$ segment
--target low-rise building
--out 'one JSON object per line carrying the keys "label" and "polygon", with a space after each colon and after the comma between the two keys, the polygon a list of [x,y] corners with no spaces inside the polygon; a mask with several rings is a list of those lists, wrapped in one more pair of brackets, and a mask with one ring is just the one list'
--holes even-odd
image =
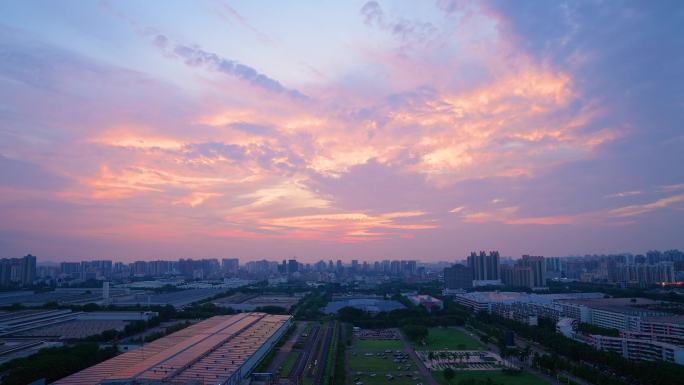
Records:
{"label": "low-rise building", "polygon": [[639,331],[639,323],[642,318],[664,316],[668,314],[659,310],[652,310],[652,306],[659,303],[650,299],[638,298],[603,298],[598,299],[567,300],[560,303],[566,316],[574,318],[579,322],[583,322],[610,329],[616,329],[626,331]]}
{"label": "low-rise building", "polygon": [[679,364],[684,364],[684,347],[678,346],[671,344],[647,339],[643,339],[622,337],[613,337],[597,335],[591,335],[591,344],[597,349],[617,353],[630,360],[643,361],[650,361],[659,360]]}
{"label": "low-rise building", "polygon": [[437,310],[441,310],[443,307],[443,301],[429,295],[407,294],[403,294],[409,301],[415,305],[419,306],[423,306],[430,311]]}
{"label": "low-rise building", "polygon": [[235,315],[213,317],[156,340],[137,349],[122,354],[57,381],[54,385],[111,384],[123,385],[144,384],[159,384],[234,385],[242,383],[253,369],[284,334],[292,323],[292,317],[287,315],[270,315],[262,313],[243,313]]}

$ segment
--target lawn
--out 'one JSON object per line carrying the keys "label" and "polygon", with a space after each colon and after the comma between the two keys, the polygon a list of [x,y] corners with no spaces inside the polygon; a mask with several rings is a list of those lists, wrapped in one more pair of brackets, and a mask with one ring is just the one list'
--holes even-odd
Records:
{"label": "lawn", "polygon": [[354,372],[358,371],[383,372],[383,373],[396,371],[398,364],[393,362],[393,358],[391,356],[385,359],[378,357],[369,357],[365,356],[361,353],[359,353],[355,356],[349,354],[348,359],[349,368]]}
{"label": "lawn", "polygon": [[417,343],[415,348],[422,350],[440,350],[444,349],[453,350],[476,350],[481,349],[481,344],[473,337],[460,330],[452,328],[445,328],[437,327],[435,328],[430,328],[428,336],[426,340],[427,345],[423,346]]}
{"label": "lawn", "polygon": [[[370,357],[364,356],[362,352],[357,353],[355,357],[349,352],[347,352],[347,363],[350,371],[346,374],[347,384],[353,384],[356,377],[366,385],[415,385],[418,383],[428,383],[421,377],[414,379],[405,376],[405,374],[414,374],[417,369],[416,363],[410,360],[411,370],[396,370],[400,364],[394,363],[391,356],[385,359],[376,356]],[[388,372],[395,376],[392,381],[388,381],[385,376]],[[375,377],[371,377],[370,373],[375,373]],[[362,373],[357,375],[357,371]]]}
{"label": "lawn", "polygon": [[519,374],[506,374],[500,371],[455,371],[455,377],[448,383],[443,376],[443,371],[433,371],[432,374],[437,382],[443,385],[458,385],[460,381],[467,379],[485,380],[489,377],[495,384],[508,385],[548,385],[548,383],[542,379],[528,372],[524,372]]}
{"label": "lawn", "polygon": [[298,352],[290,352],[286,357],[282,365],[281,374],[283,376],[288,376],[298,358],[299,354]]}
{"label": "lawn", "polygon": [[400,340],[357,340],[357,349],[364,350],[374,350],[378,351],[390,350],[398,350],[402,349],[402,345]]}

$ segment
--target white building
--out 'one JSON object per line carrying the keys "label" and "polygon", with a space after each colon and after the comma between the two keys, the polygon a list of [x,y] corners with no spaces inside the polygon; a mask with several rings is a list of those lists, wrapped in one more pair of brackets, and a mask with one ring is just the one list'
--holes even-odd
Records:
{"label": "white building", "polygon": [[623,331],[639,331],[639,323],[642,318],[653,317],[668,315],[661,311],[649,309],[649,306],[657,304],[657,302],[652,300],[641,298],[603,298],[601,299],[573,300],[561,301],[560,304],[563,309],[563,314],[580,322],[587,323],[609,329],[617,329]]}
{"label": "white building", "polygon": [[673,345],[668,343],[651,340],[620,337],[612,337],[597,335],[592,335],[592,345],[597,349],[614,352],[620,354],[624,357],[631,360],[648,361],[660,360],[678,364],[684,364],[684,347]]}

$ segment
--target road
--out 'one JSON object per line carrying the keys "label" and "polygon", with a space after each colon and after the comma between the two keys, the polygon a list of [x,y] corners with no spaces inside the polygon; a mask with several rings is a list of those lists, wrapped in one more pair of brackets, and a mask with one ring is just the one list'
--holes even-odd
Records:
{"label": "road", "polygon": [[432,376],[430,371],[424,364],[417,355],[411,346],[410,343],[400,331],[399,335],[403,345],[404,352],[409,354],[409,355],[416,364],[417,368],[420,373],[430,385],[440,385]]}
{"label": "road", "polygon": [[313,348],[320,328],[318,324],[314,322],[311,322],[311,329],[308,337],[303,348],[299,351],[301,352],[298,360],[295,364],[293,368],[290,373],[290,378],[292,383],[297,383],[298,379],[302,377],[306,368],[307,362]]}
{"label": "road", "polygon": [[279,348],[271,362],[267,368],[267,372],[276,373],[278,368],[281,366],[292,349],[293,346],[296,342],[299,336],[305,327],[305,323],[297,322],[296,324],[296,328],[285,343]]}
{"label": "road", "polygon": [[327,362],[327,355],[331,344],[334,337],[334,329],[332,321],[328,321],[324,327],[323,336],[322,342],[316,356],[317,364],[313,369],[315,370],[314,383],[316,385],[324,385],[324,380],[325,370]]}

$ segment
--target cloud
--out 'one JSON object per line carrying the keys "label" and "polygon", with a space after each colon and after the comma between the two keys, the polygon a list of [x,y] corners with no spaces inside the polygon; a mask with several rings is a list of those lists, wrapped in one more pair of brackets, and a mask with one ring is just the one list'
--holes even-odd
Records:
{"label": "cloud", "polygon": [[653,202],[643,204],[631,205],[610,210],[609,215],[617,217],[632,217],[642,215],[657,210],[666,208],[680,202],[684,202],[684,194],[677,195],[659,199]]}
{"label": "cloud", "polygon": [[677,184],[673,184],[658,186],[657,191],[660,192],[671,192],[675,191],[684,190],[684,183],[679,183]]}
{"label": "cloud", "polygon": [[235,21],[241,26],[252,33],[261,42],[265,44],[273,44],[273,40],[266,34],[253,26],[242,14],[232,7],[225,1],[218,0],[213,3],[217,5],[218,14],[226,20]]}
{"label": "cloud", "polygon": [[209,199],[221,196],[221,194],[215,193],[194,192],[187,196],[177,200],[172,203],[175,205],[186,205],[193,208],[201,205]]}
{"label": "cloud", "polygon": [[350,213],[335,213],[276,218],[262,221],[263,224],[276,231],[285,230],[292,232],[296,232],[299,237],[309,237],[322,240],[350,242],[369,241],[385,239],[404,231],[428,230],[436,227],[433,223],[422,221],[410,223],[395,221],[401,218],[413,218],[423,216],[422,212],[396,212],[374,215],[358,212]]}
{"label": "cloud", "polygon": [[[623,223],[624,219],[642,216],[651,212],[668,208],[684,201],[684,194],[681,194],[659,199],[655,201],[646,203],[624,206],[618,208],[584,212],[574,214],[539,216],[526,216],[520,212],[520,208],[516,206],[507,207],[490,211],[464,212],[461,216],[462,221],[466,223],[488,223],[497,222],[512,225],[577,225]],[[459,214],[463,211],[459,209]]]}
{"label": "cloud", "polygon": [[202,67],[211,69],[216,71],[242,80],[256,87],[275,93],[288,95],[290,97],[301,100],[308,98],[298,90],[285,88],[281,83],[273,79],[251,67],[233,60],[224,58],[214,53],[208,52],[197,46],[192,46],[180,44],[172,44],[165,35],[156,35],[153,39],[155,45],[162,50],[169,56],[181,59],[187,65],[191,67]]}
{"label": "cloud", "polygon": [[359,12],[363,17],[366,25],[390,32],[393,36],[399,39],[403,43],[405,48],[414,43],[424,43],[434,36],[437,32],[437,28],[429,22],[422,22],[404,19],[394,20],[388,20],[378,2],[374,1],[367,1],[361,8]]}
{"label": "cloud", "polygon": [[629,191],[625,191],[616,193],[609,194],[604,196],[606,198],[619,198],[635,196],[643,194],[642,193],[642,191],[638,190],[633,190]]}
{"label": "cloud", "polygon": [[0,179],[0,186],[15,188],[45,189],[50,190],[59,190],[68,187],[71,182],[67,178],[51,172],[38,165],[20,160],[11,159],[0,154],[0,175],[3,175]]}
{"label": "cloud", "polygon": [[[317,14],[329,32],[271,22],[268,31],[315,34],[312,46],[302,47],[288,38],[253,53],[253,66],[240,62],[235,54],[254,48],[234,35],[216,35],[216,19],[207,18],[207,28],[175,29],[172,24],[186,16],[168,12],[151,22],[165,27],[163,34],[147,27],[145,4],[121,5],[142,22],[123,17],[136,31],[95,28],[104,18],[75,28],[87,40],[61,41],[63,34],[55,32],[52,44],[15,33],[0,36],[0,141],[3,205],[2,228],[26,233],[40,230],[42,239],[86,239],[94,246],[88,251],[116,250],[129,255],[187,252],[217,254],[228,248],[240,256],[277,256],[295,251],[312,255],[421,255],[452,258],[462,248],[490,242],[511,250],[525,243],[541,244],[556,253],[594,245],[623,248],[625,236],[635,247],[676,247],[679,240],[683,154],[673,138],[681,137],[682,99],[680,85],[682,63],[679,14],[668,16],[664,5],[645,3],[440,2],[434,10],[423,4],[411,13],[370,1],[342,16],[339,23]],[[291,64],[305,63],[325,74],[306,84],[287,86],[271,76]],[[214,3],[226,19],[258,37],[256,27],[269,22],[268,18],[247,21],[237,10]],[[222,39],[226,51],[208,50],[175,37],[207,47]],[[101,54],[110,45],[121,48],[120,58]],[[316,44],[339,45],[339,55]],[[51,34],[54,27],[47,26],[35,35]],[[347,46],[328,38],[339,33]]]}

